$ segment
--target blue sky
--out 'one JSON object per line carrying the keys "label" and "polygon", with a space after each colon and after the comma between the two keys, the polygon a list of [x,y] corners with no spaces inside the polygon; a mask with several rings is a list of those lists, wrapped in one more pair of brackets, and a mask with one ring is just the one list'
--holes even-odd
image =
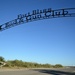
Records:
{"label": "blue sky", "polygon": [[[48,19],[36,21],[28,23],[25,24],[25,23],[15,27],[8,29],[4,31],[0,32],[0,56],[2,56],[7,60],[12,60],[17,59],[25,61],[34,62],[43,63],[56,64],[69,65],[75,65],[75,17],[65,17],[67,18],[62,18]],[[74,8],[75,6],[75,0],[54,0],[56,1],[50,0],[0,0],[0,25],[7,22],[17,18],[17,15],[20,14],[24,14],[30,12],[35,9],[35,10],[38,9],[50,8],[54,9],[67,8]]]}

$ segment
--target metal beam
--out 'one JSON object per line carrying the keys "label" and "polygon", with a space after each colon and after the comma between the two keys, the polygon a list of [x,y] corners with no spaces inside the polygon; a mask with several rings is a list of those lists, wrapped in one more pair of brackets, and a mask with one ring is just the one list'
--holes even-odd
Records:
{"label": "metal beam", "polygon": [[61,9],[53,10],[50,8],[46,9],[40,10],[39,9],[35,10],[32,11],[32,13],[28,12],[27,14],[19,14],[16,19],[13,20],[5,23],[1,25],[0,26],[0,31],[2,31],[10,28],[21,24],[35,21],[39,20],[48,19],[56,18],[65,17],[75,17],[75,8],[65,8]]}

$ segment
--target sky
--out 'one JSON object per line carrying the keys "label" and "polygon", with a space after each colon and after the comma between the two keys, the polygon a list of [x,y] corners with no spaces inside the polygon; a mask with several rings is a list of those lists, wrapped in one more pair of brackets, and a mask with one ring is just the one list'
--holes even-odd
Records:
{"label": "sky", "polygon": [[[47,63],[54,65],[57,64],[61,64],[65,66],[75,66],[75,17],[64,17],[62,18],[56,18],[40,20],[27,23],[21,24],[18,26],[13,27],[9,29],[5,30],[1,32],[0,33],[0,56],[4,57],[7,60],[14,60],[16,59],[25,61],[30,62],[35,62],[44,64]],[[30,12],[32,12],[32,10],[41,9],[41,10],[44,9],[50,8],[54,9],[69,8],[75,8],[75,0],[0,0],[0,25],[12,20],[16,19],[18,14],[24,14]]]}

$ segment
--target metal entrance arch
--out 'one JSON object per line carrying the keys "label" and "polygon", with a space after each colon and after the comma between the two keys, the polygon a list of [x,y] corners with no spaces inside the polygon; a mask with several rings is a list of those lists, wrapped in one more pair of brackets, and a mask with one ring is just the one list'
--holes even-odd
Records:
{"label": "metal entrance arch", "polygon": [[35,21],[39,20],[48,19],[56,18],[65,17],[75,17],[75,8],[68,8],[58,9],[54,10],[50,8],[47,9],[39,10],[40,9],[34,10],[30,13],[29,11],[27,14],[19,14],[16,19],[13,20],[5,23],[1,25],[0,26],[0,31],[2,31],[10,28],[21,24]]}

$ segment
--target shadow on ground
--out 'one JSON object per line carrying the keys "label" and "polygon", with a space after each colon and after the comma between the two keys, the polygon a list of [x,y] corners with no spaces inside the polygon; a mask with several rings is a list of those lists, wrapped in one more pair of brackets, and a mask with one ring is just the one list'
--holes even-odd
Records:
{"label": "shadow on ground", "polygon": [[48,70],[50,69],[47,70],[41,69],[37,69],[33,71],[38,71],[42,73],[45,73],[55,75],[75,75],[75,73],[67,72],[54,70]]}

